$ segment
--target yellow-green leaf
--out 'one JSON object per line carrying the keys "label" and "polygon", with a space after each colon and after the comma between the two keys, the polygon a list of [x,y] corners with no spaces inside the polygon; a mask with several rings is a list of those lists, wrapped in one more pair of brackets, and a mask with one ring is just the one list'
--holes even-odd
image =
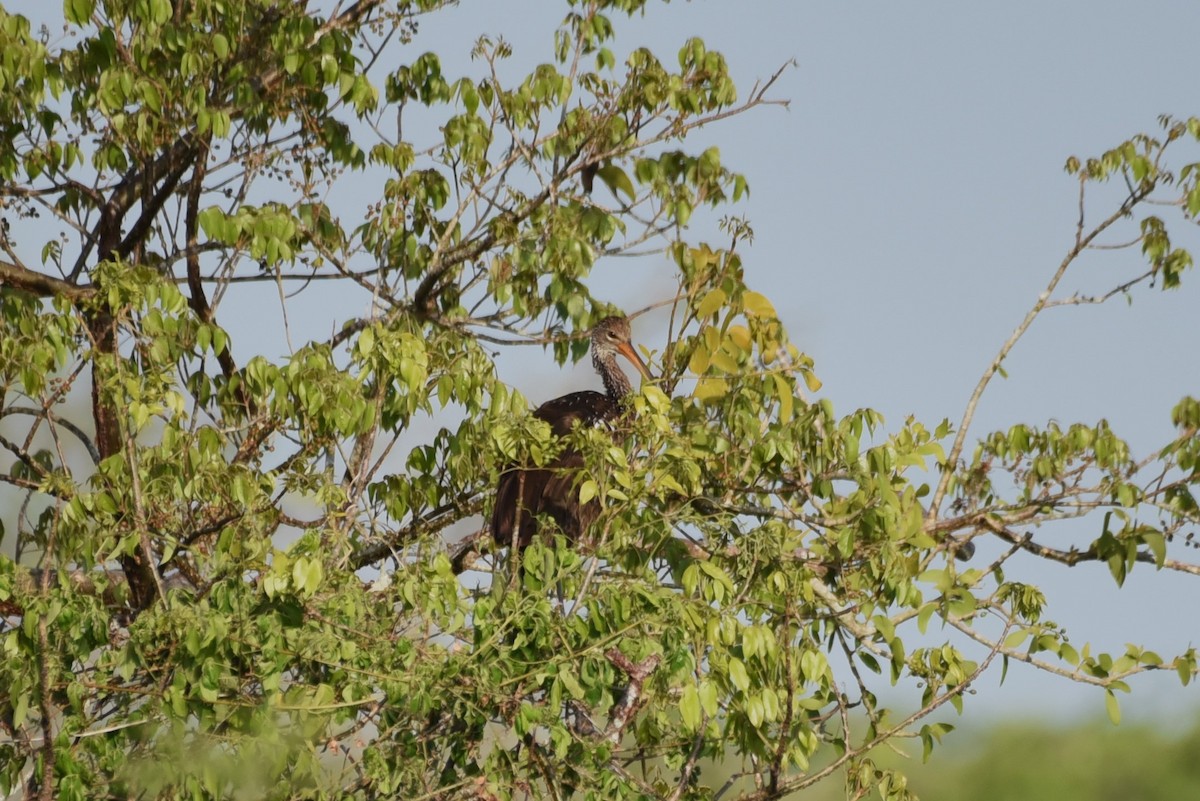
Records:
{"label": "yellow-green leaf", "polygon": [[728,384],[723,378],[706,378],[699,379],[693,394],[696,398],[702,401],[706,401],[715,400],[725,396],[728,391]]}
{"label": "yellow-green leaf", "polygon": [[727,299],[727,295],[722,289],[714,288],[708,292],[698,305],[696,311],[697,317],[702,320],[708,318],[724,305]]}
{"label": "yellow-green leaf", "polygon": [[739,325],[732,325],[728,330],[726,336],[728,341],[732,342],[742,353],[750,353],[752,342],[750,332],[745,326]]}
{"label": "yellow-green leaf", "polygon": [[711,355],[711,361],[713,365],[728,373],[736,373],[739,369],[737,362],[730,354],[723,350],[718,350]]}
{"label": "yellow-green leaf", "polygon": [[1022,628],[1010,633],[1005,639],[1003,645],[1007,649],[1014,649],[1020,646],[1028,637],[1030,633],[1028,629]]}
{"label": "yellow-green leaf", "polygon": [[699,693],[695,685],[689,685],[684,687],[680,697],[679,708],[682,721],[689,730],[694,732],[700,728],[702,721],[702,716]]}
{"label": "yellow-green leaf", "polygon": [[358,349],[360,354],[365,357],[371,353],[374,347],[375,341],[375,333],[373,329],[368,327],[361,332],[358,339]]}
{"label": "yellow-green leaf", "polygon": [[728,671],[731,682],[738,689],[742,691],[748,690],[750,683],[750,679],[744,663],[739,659],[735,657],[731,657],[729,662]]}
{"label": "yellow-green leaf", "polygon": [[230,44],[228,39],[224,34],[218,33],[213,36],[212,44],[213,50],[218,59],[222,61],[226,60],[230,51]]}
{"label": "yellow-green leaf", "polygon": [[764,295],[753,290],[744,292],[743,299],[744,306],[747,313],[754,316],[772,318],[776,317],[776,312],[771,301]]}
{"label": "yellow-green leaf", "polygon": [[793,416],[794,408],[794,399],[792,387],[785,377],[775,372],[773,377],[780,404],[779,418],[781,423],[786,424],[790,422]]}

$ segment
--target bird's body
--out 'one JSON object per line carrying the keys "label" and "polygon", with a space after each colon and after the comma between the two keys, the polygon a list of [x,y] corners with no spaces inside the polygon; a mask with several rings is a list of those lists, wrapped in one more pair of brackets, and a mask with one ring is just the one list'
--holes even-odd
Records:
{"label": "bird's body", "polygon": [[[553,519],[561,532],[575,540],[593,523],[599,511],[597,502],[580,503],[577,484],[579,472],[584,466],[581,454],[568,448],[550,464],[540,468],[509,468],[500,477],[491,523],[492,538],[500,546],[515,546],[520,549],[529,545],[537,529],[537,518],[542,515]],[[605,386],[606,392],[584,391],[576,392],[545,402],[533,414],[548,423],[555,437],[566,436],[576,425],[597,426],[610,424],[621,415],[624,398],[633,391],[629,381],[616,363],[616,355],[623,355],[648,379],[649,372],[631,345],[628,321],[618,317],[609,317],[597,324],[591,335],[592,361]]]}

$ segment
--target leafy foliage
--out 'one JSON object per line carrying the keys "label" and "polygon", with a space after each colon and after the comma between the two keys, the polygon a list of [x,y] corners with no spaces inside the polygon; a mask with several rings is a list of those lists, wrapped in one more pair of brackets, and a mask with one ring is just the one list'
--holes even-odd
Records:
{"label": "leafy foliage", "polygon": [[[1187,221],[1200,211],[1196,165],[1169,170],[1167,156],[1200,140],[1200,122],[1163,120],[1163,132],[1066,165],[1083,191],[1116,177],[1126,185],[1109,216],[1084,226],[1047,290],[989,367],[960,424],[907,421],[890,433],[871,409],[839,416],[819,391],[813,361],[791,344],[769,298],[747,286],[738,245],[753,233],[744,220],[725,219],[726,245],[691,241],[688,221],[739,200],[749,189],[716,148],[688,150],[691,130],[772,103],[770,79],[740,99],[722,56],[691,38],[670,64],[646,49],[615,50],[613,17],[640,12],[638,0],[570,2],[547,62],[515,81],[505,77],[510,44],[486,37],[475,43],[471,75],[415,50],[417,22],[437,0],[364,1],[326,11],[277,2],[69,0],[63,40],[0,8],[3,209],[0,364],[9,499],[0,569],[0,788],[48,797],[392,797],[783,798],[844,767],[853,792],[905,798],[904,776],[873,763],[870,749],[897,736],[918,736],[927,755],[952,727],[925,719],[945,703],[962,711],[965,691],[981,673],[1015,658],[1106,690],[1112,716],[1133,674],[1173,669],[1185,684],[1196,675],[1196,654],[1095,653],[1054,624],[1038,587],[1008,577],[1005,564],[1019,551],[1066,564],[1102,562],[1120,585],[1132,569],[1200,570],[1177,557],[1179,535],[1197,520],[1200,402],[1184,398],[1172,412],[1179,436],[1139,458],[1105,423],[1016,427],[966,442],[975,404],[1030,321],[1051,305],[1099,300],[1054,294],[1068,268],[1109,230],[1133,226],[1147,266],[1113,295],[1150,281],[1174,289],[1192,263],[1146,202],[1173,198]],[[561,363],[583,355],[582,330],[612,311],[591,292],[612,256],[650,251],[671,261],[679,284],[663,348],[655,351],[660,380],[637,395],[624,438],[586,430],[573,435],[588,466],[580,495],[604,506],[586,543],[545,534],[525,552],[519,577],[477,536],[450,550],[442,532],[482,512],[505,465],[545,463],[559,445],[496,374],[490,345],[540,341]],[[229,314],[252,313],[259,288],[321,296],[326,318],[283,325],[289,355],[275,360],[221,325]],[[1094,540],[1074,547],[1043,536],[1058,519],[1099,517]],[[911,707],[888,709],[877,698],[882,682],[917,690]],[[716,759],[737,767],[730,785],[709,788],[701,767]],[[978,540],[992,561],[959,565]],[[496,579],[470,582],[468,566]]]}

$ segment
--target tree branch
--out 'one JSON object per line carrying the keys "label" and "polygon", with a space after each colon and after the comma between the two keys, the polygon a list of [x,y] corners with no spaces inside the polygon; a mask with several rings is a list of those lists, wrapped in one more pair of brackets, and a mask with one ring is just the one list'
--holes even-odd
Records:
{"label": "tree branch", "polygon": [[41,410],[30,407],[21,407],[15,406],[0,410],[0,418],[12,414],[20,414],[43,418],[55,425],[61,426],[74,434],[87,451],[90,458],[97,465],[100,461],[100,455],[90,437],[78,426],[69,420],[52,414],[48,409]]}
{"label": "tree branch", "polygon": [[[442,529],[456,521],[482,512],[484,500],[482,495],[477,495],[463,503],[445,504],[412,521],[407,527],[394,532],[375,544],[366,546],[353,555],[350,561],[352,569],[356,570],[392,555],[397,547],[423,534]],[[468,548],[456,556],[460,564]]]}
{"label": "tree branch", "polygon": [[188,130],[149,164],[139,163],[127,171],[102,208],[100,218],[88,236],[85,244],[68,278],[70,282],[76,281],[90,259],[93,249],[98,248],[98,261],[107,261],[120,247],[121,224],[128,211],[141,197],[147,186],[156,184],[175,169],[179,163],[189,161],[188,152],[193,146],[192,134]]}
{"label": "tree branch", "polygon": [[0,286],[8,286],[25,291],[40,297],[50,297],[61,296],[69,299],[76,303],[91,297],[95,292],[94,288],[79,285],[57,278],[29,270],[23,266],[0,259]]}
{"label": "tree branch", "polygon": [[[999,523],[990,517],[984,516],[981,521],[984,526],[1002,539],[1031,554],[1072,567],[1082,562],[1101,561],[1105,558],[1099,555],[1094,545],[1082,551],[1076,549],[1066,550],[1057,549],[1034,542],[1031,533],[1019,534]],[[1135,557],[1135,561],[1193,575],[1200,575],[1200,565],[1192,564],[1172,559],[1164,559],[1160,566],[1154,554],[1144,551],[1138,551]]]}

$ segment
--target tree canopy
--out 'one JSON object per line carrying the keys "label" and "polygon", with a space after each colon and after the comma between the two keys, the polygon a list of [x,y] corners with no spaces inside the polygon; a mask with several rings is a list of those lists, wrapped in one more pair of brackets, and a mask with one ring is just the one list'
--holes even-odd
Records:
{"label": "tree canopy", "polygon": [[[731,153],[693,146],[695,130],[778,103],[774,72],[739,90],[722,55],[693,37],[669,57],[615,38],[617,22],[640,14],[646,0],[574,0],[545,11],[564,18],[534,69],[513,76],[513,45],[493,36],[441,55],[421,50],[420,21],[445,5],[437,0],[278,3],[274,0],[65,0],[61,25],[42,26],[0,7],[0,210],[0,444],[4,506],[0,576],[0,790],[41,798],[785,798],[837,773],[850,797],[908,798],[904,775],[872,758],[876,745],[917,737],[927,757],[953,726],[930,715],[948,706],[963,711],[973,681],[1016,660],[1105,691],[1112,720],[1137,673],[1173,670],[1185,685],[1197,675],[1195,650],[1162,655],[1141,644],[1110,654],[1071,640],[1013,556],[1111,573],[1117,588],[1131,571],[1200,572],[1187,558],[1200,478],[1200,400],[1161,399],[1176,436],[1138,454],[1103,419],[972,432],[975,406],[1033,320],[1049,306],[1179,287],[1193,259],[1170,235],[1200,214],[1199,119],[1172,120],[1065,167],[1080,187],[1074,242],[956,420],[884,422],[872,409],[838,410],[820,395],[819,366],[790,341],[767,292],[748,283],[743,244],[754,233],[735,205],[750,190]],[[597,289],[606,275],[648,259],[670,265],[676,287],[633,324],[656,378],[636,393],[619,435],[581,428],[558,440],[495,370],[498,350],[540,344],[562,365],[585,355],[589,327],[615,311]],[[517,573],[481,528],[501,470],[548,463],[568,444],[585,462],[578,496],[602,505],[588,535],[574,543],[545,523]],[[1128,277],[1103,298],[1064,295],[1062,278],[1096,246],[1127,248]],[[252,316],[268,291],[282,304],[284,356],[233,335],[230,315]],[[721,241],[697,241],[688,225],[697,214],[720,220]],[[1081,543],[1059,535],[1060,522],[1083,517],[1093,534]]]}

